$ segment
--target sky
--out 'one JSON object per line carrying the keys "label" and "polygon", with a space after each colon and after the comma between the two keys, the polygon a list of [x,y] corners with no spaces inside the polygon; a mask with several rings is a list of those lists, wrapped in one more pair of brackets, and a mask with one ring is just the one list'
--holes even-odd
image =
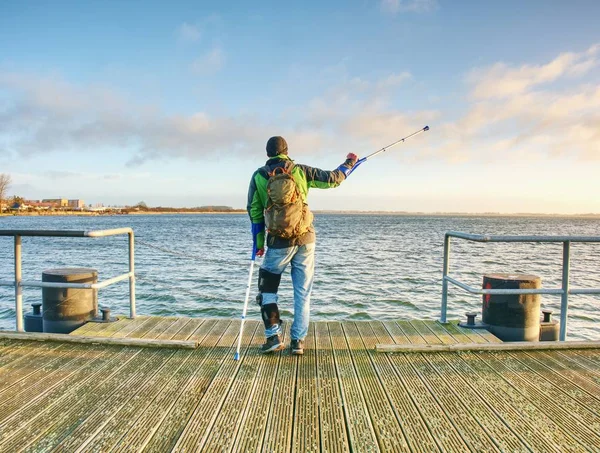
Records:
{"label": "sky", "polygon": [[419,212],[600,213],[600,1],[558,0],[499,1],[393,0],[254,2],[188,1],[0,1],[0,173],[9,173],[13,182],[8,193],[30,199],[55,198],[84,199],[86,204],[131,205],[143,201],[149,206],[189,207],[220,204],[244,209],[251,174],[266,161],[265,144],[270,136],[281,135],[287,140],[291,159],[326,171],[335,169],[350,151],[363,157],[427,125],[430,129],[364,163],[336,190],[311,190],[308,201],[313,210],[371,210]]}

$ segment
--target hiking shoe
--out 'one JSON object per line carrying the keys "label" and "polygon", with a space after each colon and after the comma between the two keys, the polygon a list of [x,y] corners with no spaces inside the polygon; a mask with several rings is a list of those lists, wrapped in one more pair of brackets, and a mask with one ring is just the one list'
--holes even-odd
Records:
{"label": "hiking shoe", "polygon": [[294,355],[303,355],[304,351],[303,346],[303,340],[292,340],[291,343],[291,353]]}
{"label": "hiking shoe", "polygon": [[284,345],[281,341],[279,335],[274,335],[267,338],[266,342],[262,345],[261,350],[262,353],[268,353],[278,351],[284,349]]}

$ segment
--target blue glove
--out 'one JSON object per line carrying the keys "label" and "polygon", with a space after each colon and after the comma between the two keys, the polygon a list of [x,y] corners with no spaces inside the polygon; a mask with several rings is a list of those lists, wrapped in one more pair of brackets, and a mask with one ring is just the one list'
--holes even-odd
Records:
{"label": "blue glove", "polygon": [[356,166],[357,162],[362,163],[358,160],[358,156],[353,153],[349,153],[347,156],[346,161],[336,169],[340,171],[347,177],[352,173],[354,167]]}
{"label": "blue glove", "polygon": [[264,253],[264,241],[265,237],[264,232],[265,226],[264,222],[262,223],[252,223],[251,228],[252,233],[253,237],[253,243],[252,260],[254,260],[256,256],[262,256]]}

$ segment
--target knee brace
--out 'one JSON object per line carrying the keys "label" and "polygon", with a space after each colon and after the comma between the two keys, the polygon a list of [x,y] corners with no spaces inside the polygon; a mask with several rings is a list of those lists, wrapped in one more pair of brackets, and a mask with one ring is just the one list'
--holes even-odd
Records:
{"label": "knee brace", "polygon": [[260,293],[277,293],[281,278],[281,274],[272,273],[260,267],[259,273],[258,284],[258,289]]}
{"label": "knee brace", "polygon": [[265,330],[273,326],[281,323],[278,307],[276,303],[273,303],[265,305],[261,305],[261,316],[265,326]]}

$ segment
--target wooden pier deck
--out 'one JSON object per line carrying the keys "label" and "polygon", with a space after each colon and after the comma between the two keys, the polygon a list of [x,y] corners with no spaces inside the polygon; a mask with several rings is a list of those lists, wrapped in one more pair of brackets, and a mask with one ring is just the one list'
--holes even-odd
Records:
{"label": "wooden pier deck", "polygon": [[142,317],[108,324],[89,323],[76,331],[75,335],[200,341],[197,349],[150,348],[93,344],[0,340],[0,452],[34,451],[163,452],[173,451],[242,452],[365,452],[600,451],[600,350],[402,353],[375,353],[377,343],[447,344],[500,341],[490,334],[429,321],[367,322],[312,322],[303,357],[291,356],[288,351],[265,357],[257,351],[263,340],[262,327],[256,320],[245,324],[241,361],[233,360],[239,326],[238,320]]}

